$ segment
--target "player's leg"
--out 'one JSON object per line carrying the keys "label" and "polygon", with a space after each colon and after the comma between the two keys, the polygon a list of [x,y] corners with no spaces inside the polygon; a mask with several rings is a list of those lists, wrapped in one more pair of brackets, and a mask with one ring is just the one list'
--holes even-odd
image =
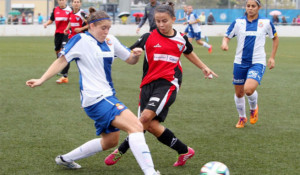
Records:
{"label": "player's leg", "polygon": [[209,53],[212,53],[212,45],[211,45],[206,42],[201,40],[201,32],[198,32],[193,35],[195,35],[195,39],[197,43],[197,44],[201,45],[206,48],[207,48]]}
{"label": "player's leg", "polygon": [[[60,84],[64,83],[68,83],[68,72],[70,67],[70,63],[68,63],[66,67],[62,70],[60,74],[63,76],[57,80],[56,79],[56,83]],[[60,42],[61,42],[60,47],[61,47],[60,50],[62,50],[64,48],[68,41],[68,35],[62,35],[62,38]]]}
{"label": "player's leg", "polygon": [[250,122],[251,124],[255,124],[257,122],[258,118],[258,103],[257,105],[258,98],[258,94],[256,90],[258,86],[260,83],[265,71],[265,66],[261,64],[255,64],[251,66],[251,67],[248,71],[247,79],[245,85],[245,93],[248,99],[249,104],[250,108]]}
{"label": "player's leg", "polygon": [[165,145],[178,152],[178,160],[172,165],[175,166],[181,166],[185,165],[186,161],[194,156],[195,152],[192,148],[189,147],[176,137],[174,133],[169,129],[160,124],[158,120],[152,120],[152,121],[148,127],[148,131],[157,137],[158,141],[159,141]]}
{"label": "player's leg", "polygon": [[242,128],[244,127],[246,122],[247,122],[247,119],[245,109],[246,111],[245,103],[245,99],[244,95],[245,93],[244,88],[244,84],[246,80],[248,68],[244,67],[240,64],[234,64],[233,76],[233,82],[235,90],[234,99],[237,111],[239,115],[239,120],[237,124],[236,125],[237,128]]}
{"label": "player's leg", "polygon": [[111,124],[115,127],[116,127],[128,133],[128,142],[130,146],[130,148],[137,161],[144,173],[145,174],[155,174],[154,166],[153,163],[150,151],[147,144],[146,143],[143,131],[143,127],[139,120],[138,119],[130,110],[126,109],[120,115],[115,117]]}

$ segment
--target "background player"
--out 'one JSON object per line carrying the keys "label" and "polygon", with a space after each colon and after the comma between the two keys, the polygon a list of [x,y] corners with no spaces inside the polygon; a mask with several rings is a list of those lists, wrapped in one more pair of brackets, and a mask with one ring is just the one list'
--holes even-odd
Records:
{"label": "background player", "polygon": [[235,89],[234,99],[239,116],[239,120],[235,127],[239,128],[243,128],[247,120],[245,109],[245,98],[244,96],[246,93],[250,107],[250,123],[255,124],[258,119],[258,106],[257,104],[258,94],[256,90],[261,81],[264,74],[266,65],[265,40],[266,35],[273,39],[273,45],[271,54],[268,60],[268,65],[269,69],[273,69],[275,66],[275,57],[278,46],[279,40],[274,26],[270,20],[262,17],[258,14],[261,7],[261,3],[260,0],[247,0],[246,5],[246,15],[237,19],[230,25],[222,43],[221,48],[226,51],[229,49],[228,44],[231,38],[235,36],[237,37],[237,45],[233,73],[233,82]]}
{"label": "background player", "polygon": [[[49,25],[53,23],[55,21],[56,28],[55,33],[55,40],[54,38],[55,46],[55,51],[58,58],[58,54],[67,42],[68,40],[68,35],[66,35],[65,36],[64,31],[67,27],[69,22],[69,18],[72,10],[68,5],[67,7],[67,0],[57,0],[58,4],[58,6],[54,8],[50,18],[44,25],[45,28]],[[59,83],[68,83],[68,78],[64,78],[66,79],[60,79],[56,81]]]}
{"label": "background player", "polygon": [[201,45],[207,48],[209,53],[212,53],[212,45],[210,45],[207,43],[201,40],[201,28],[199,22],[200,24],[200,20],[197,15],[198,14],[193,13],[193,7],[189,5],[187,8],[188,14],[187,19],[188,29],[188,33],[187,35],[190,43],[192,43],[194,37],[197,43],[197,44]]}
{"label": "background player", "polygon": [[[209,75],[218,76],[204,64],[193,51],[193,48],[187,37],[173,29],[173,24],[176,20],[173,3],[169,3],[158,6],[155,10],[155,20],[158,28],[149,33],[144,34],[131,48],[143,48],[145,51],[145,56],[143,70],[143,78],[140,87],[140,96],[139,107],[140,121],[142,122],[144,129],[151,133],[162,143],[175,150],[179,154],[178,159],[172,166],[183,166],[189,158],[192,158],[194,154],[194,150],[186,145],[174,135],[174,133],[169,129],[164,127],[160,122],[164,122],[167,116],[169,108],[175,100],[178,91],[182,81],[182,69],[180,61],[180,57],[183,53],[185,57],[202,71],[206,79]],[[104,160],[107,165],[114,165],[129,148],[128,139],[124,139],[126,140],[111,154]]]}
{"label": "background player", "polygon": [[94,120],[97,135],[101,134],[101,138],[97,138],[89,141],[77,148],[66,154],[57,156],[55,159],[56,163],[73,169],[81,168],[81,166],[73,161],[91,156],[97,153],[108,149],[117,145],[120,133],[119,129],[126,131],[129,135],[130,140],[129,143],[133,153],[145,175],[158,175],[155,171],[150,152],[144,137],[142,125],[135,115],[121,102],[115,96],[115,91],[111,77],[111,66],[116,56],[129,64],[134,64],[138,61],[139,57],[142,53],[142,49],[138,48],[132,49],[132,53],[127,49],[113,36],[108,34],[111,25],[111,21],[108,15],[101,10],[90,15],[88,21],[89,25],[89,29],[87,33],[82,33],[74,36],[60,53],[61,56],[56,60],[53,63],[40,79],[32,79],[27,81],[26,85],[33,88],[42,84],[56,74],[66,66],[69,61],[76,60],[80,75],[80,90],[82,106],[89,117]]}

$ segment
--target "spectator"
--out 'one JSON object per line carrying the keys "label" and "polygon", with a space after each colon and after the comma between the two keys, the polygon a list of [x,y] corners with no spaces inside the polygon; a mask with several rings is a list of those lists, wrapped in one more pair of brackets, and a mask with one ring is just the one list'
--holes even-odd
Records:
{"label": "spectator", "polygon": [[9,15],[8,17],[7,24],[11,24],[12,22],[12,16]]}
{"label": "spectator", "polygon": [[141,18],[140,16],[136,16],[135,18],[135,22],[138,26],[139,22],[140,24]]}
{"label": "spectator", "polygon": [[6,19],[1,13],[0,15],[0,25],[2,25],[6,23]]}
{"label": "spectator", "polygon": [[200,16],[199,17],[200,23],[201,25],[205,25],[206,18],[205,13],[206,12],[202,12]]}
{"label": "spectator", "polygon": [[26,20],[26,16],[25,13],[22,13],[22,18],[21,19],[22,25],[26,25],[27,24]]}
{"label": "spectator", "polygon": [[13,17],[12,21],[14,25],[15,25],[19,24],[19,20],[17,16],[13,16]]}
{"label": "spectator", "polygon": [[292,23],[292,25],[297,25],[297,23],[296,18],[293,18]]}
{"label": "spectator", "polygon": [[42,17],[41,13],[38,13],[38,24],[43,24],[43,15]]}
{"label": "spectator", "polygon": [[282,16],[282,23],[281,21],[282,25],[287,25],[287,22],[285,16]]}
{"label": "spectator", "polygon": [[300,15],[298,15],[296,21],[297,25],[300,25]]}
{"label": "spectator", "polygon": [[31,13],[29,13],[28,16],[27,20],[27,24],[33,24],[33,17]]}
{"label": "spectator", "polygon": [[273,15],[272,21],[274,25],[275,24],[276,25],[280,22],[279,19],[278,15]]}
{"label": "spectator", "polygon": [[207,23],[208,25],[212,25],[216,23],[214,16],[213,15],[211,11],[207,19]]}

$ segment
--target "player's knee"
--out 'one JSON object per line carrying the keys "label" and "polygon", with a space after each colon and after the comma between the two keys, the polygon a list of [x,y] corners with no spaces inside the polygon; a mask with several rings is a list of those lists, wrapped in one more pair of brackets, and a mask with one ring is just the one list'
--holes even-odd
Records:
{"label": "player's knee", "polygon": [[111,140],[102,143],[102,149],[105,150],[115,147],[118,145],[118,141],[120,140],[116,139],[109,139]]}
{"label": "player's knee", "polygon": [[140,120],[143,125],[147,125],[152,121],[152,117],[151,116],[146,114],[147,115],[142,115],[140,119]]}
{"label": "player's knee", "polygon": [[237,94],[236,92],[236,96],[239,98],[242,98],[244,96],[244,92],[239,92]]}
{"label": "player's knee", "polygon": [[254,93],[255,89],[250,88],[246,88],[245,90],[245,94],[248,96],[252,95]]}

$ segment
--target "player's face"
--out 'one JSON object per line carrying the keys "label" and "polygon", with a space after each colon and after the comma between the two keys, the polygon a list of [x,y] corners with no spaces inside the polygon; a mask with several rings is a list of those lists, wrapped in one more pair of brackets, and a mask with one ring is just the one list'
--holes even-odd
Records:
{"label": "player's face", "polygon": [[246,11],[248,15],[248,16],[253,17],[257,15],[258,15],[258,14],[260,7],[260,5],[259,7],[255,0],[248,0],[246,4]]}
{"label": "player's face", "polygon": [[79,8],[80,10],[81,5],[81,1],[79,0],[73,0],[72,2],[72,6],[73,8],[78,10]]}
{"label": "player's face", "polygon": [[193,12],[193,7],[191,6],[189,6],[188,5],[187,10],[189,14]]}
{"label": "player's face", "polygon": [[173,27],[172,26],[176,19],[175,17],[171,17],[168,13],[164,13],[156,12],[155,15],[155,21],[158,28],[161,33],[168,36],[172,35],[173,29]]}
{"label": "player's face", "polygon": [[66,6],[66,4],[67,0],[57,0],[58,4],[60,8],[65,8]]}
{"label": "player's face", "polygon": [[102,21],[96,25],[92,24],[91,23],[90,29],[91,27],[91,32],[96,39],[100,42],[103,42],[107,36],[111,27],[111,21],[109,20],[104,20]]}

